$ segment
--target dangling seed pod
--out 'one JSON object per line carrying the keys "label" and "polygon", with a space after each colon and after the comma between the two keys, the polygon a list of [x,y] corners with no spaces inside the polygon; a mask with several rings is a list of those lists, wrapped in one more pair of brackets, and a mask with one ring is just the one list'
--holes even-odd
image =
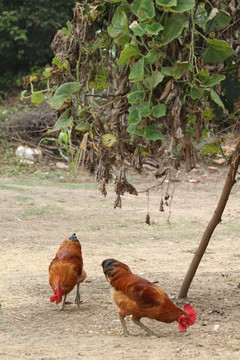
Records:
{"label": "dangling seed pod", "polygon": [[149,212],[148,214],[147,212],[145,223],[149,225],[151,225],[150,218]]}

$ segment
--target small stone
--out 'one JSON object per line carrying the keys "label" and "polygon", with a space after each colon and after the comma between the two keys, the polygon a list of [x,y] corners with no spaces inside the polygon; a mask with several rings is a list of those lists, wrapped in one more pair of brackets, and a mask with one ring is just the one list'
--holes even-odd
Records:
{"label": "small stone", "polygon": [[214,333],[215,332],[219,330],[220,326],[219,324],[215,324],[213,328]]}
{"label": "small stone", "polygon": [[208,166],[209,171],[214,172],[218,172],[218,168],[212,166]]}
{"label": "small stone", "polygon": [[196,179],[189,179],[188,182],[193,183],[200,183],[200,180]]}
{"label": "small stone", "polygon": [[60,169],[68,169],[68,165],[62,162],[57,162],[56,164],[56,168],[57,167]]}
{"label": "small stone", "polygon": [[218,158],[220,159],[216,159],[212,162],[217,165],[222,165],[226,163],[226,159],[224,158]]}

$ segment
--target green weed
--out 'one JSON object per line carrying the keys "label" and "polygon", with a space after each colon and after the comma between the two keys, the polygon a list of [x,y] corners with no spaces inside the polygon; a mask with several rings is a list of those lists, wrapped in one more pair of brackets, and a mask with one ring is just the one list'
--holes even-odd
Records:
{"label": "green weed", "polygon": [[13,179],[12,184],[28,186],[53,186],[62,188],[77,189],[96,189],[98,188],[98,184],[80,183],[65,182],[49,181],[48,180],[44,181],[38,177],[30,177],[32,178],[24,179]]}
{"label": "green weed", "polygon": [[4,184],[0,184],[0,189],[9,190],[24,191],[29,191],[29,189],[21,188],[13,186],[6,185]]}
{"label": "green weed", "polygon": [[24,203],[28,201],[28,200],[32,200],[32,198],[30,197],[18,195],[12,197],[14,198],[18,201],[20,202],[24,202]]}
{"label": "green weed", "polygon": [[[26,217],[39,216],[45,215],[53,212],[57,212],[61,210],[56,206],[46,206],[40,207],[34,206],[36,207],[30,208],[24,211],[21,215],[22,216]],[[29,205],[31,205],[30,203]]]}
{"label": "green weed", "polygon": [[101,227],[97,225],[93,225],[89,227],[89,230],[92,231],[100,231],[101,229]]}
{"label": "green weed", "polygon": [[38,251],[42,251],[46,249],[46,246],[39,246],[39,247],[35,249]]}

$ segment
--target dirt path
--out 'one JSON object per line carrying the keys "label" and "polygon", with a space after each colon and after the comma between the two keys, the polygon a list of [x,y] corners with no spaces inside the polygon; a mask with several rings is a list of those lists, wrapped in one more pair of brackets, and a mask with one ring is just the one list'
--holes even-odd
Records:
{"label": "dirt path", "polygon": [[[113,187],[109,185],[107,198],[102,198],[92,178],[85,178],[84,184],[72,185],[45,181],[40,184],[18,182],[4,178],[0,179],[0,299],[2,306],[0,317],[0,359],[32,359],[36,360],[75,359],[127,359],[131,360],[192,359],[240,359],[240,290],[237,286],[240,281],[240,260],[239,225],[240,209],[239,205],[240,191],[239,182],[235,185],[222,221],[216,230],[189,292],[189,298],[180,304],[190,301],[198,311],[198,321],[185,333],[179,333],[176,323],[168,325],[144,319],[144,323],[164,336],[162,338],[148,337],[128,319],[127,326],[137,337],[124,338],[116,309],[111,302],[109,288],[100,265],[105,258],[114,257],[128,264],[135,273],[154,281],[158,280],[161,287],[175,300],[181,283],[205,228],[216,206],[226,175],[226,169],[220,169],[217,174],[209,173],[207,178],[201,178],[207,170],[201,168],[198,173],[193,173],[188,176],[200,179],[201,183],[189,183],[186,178],[176,184],[171,210],[170,224],[166,220],[169,212],[159,213],[160,190],[154,190],[150,196],[150,213],[152,226],[145,225],[146,207],[146,194],[135,196],[127,195],[123,197],[123,208],[113,210],[114,196]],[[64,312],[59,312],[56,305],[50,303],[49,298],[52,294],[48,281],[48,266],[63,239],[70,236],[75,231],[82,244],[85,269],[88,275],[87,281],[81,285],[82,303],[79,309],[74,303],[75,289],[67,298],[71,302]],[[138,190],[157,183],[152,177],[139,178],[132,176]]]}

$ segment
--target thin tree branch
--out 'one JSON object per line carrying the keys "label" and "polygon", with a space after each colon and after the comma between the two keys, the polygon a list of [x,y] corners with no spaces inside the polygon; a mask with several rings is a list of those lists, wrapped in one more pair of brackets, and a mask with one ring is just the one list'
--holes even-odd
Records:
{"label": "thin tree branch", "polygon": [[204,233],[198,248],[193,258],[189,268],[186,275],[184,279],[179,293],[177,298],[182,298],[186,297],[190,286],[199,265],[208,245],[212,235],[217,225],[221,222],[221,218],[229,197],[231,190],[234,185],[236,181],[235,177],[240,163],[240,139],[239,139],[234,152],[232,158],[230,162],[229,171],[216,209]]}

